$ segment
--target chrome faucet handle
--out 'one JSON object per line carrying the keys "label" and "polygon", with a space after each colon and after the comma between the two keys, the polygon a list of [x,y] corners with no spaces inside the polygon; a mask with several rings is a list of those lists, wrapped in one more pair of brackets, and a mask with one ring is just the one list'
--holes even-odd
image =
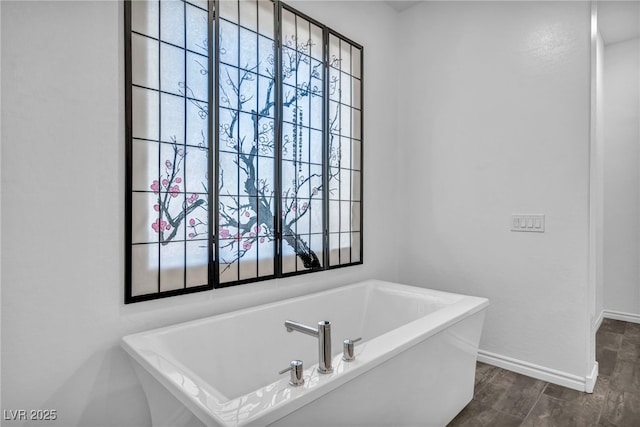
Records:
{"label": "chrome faucet handle", "polygon": [[360,338],[352,339],[345,339],[343,342],[343,355],[342,359],[347,362],[351,362],[351,361],[355,360],[354,347],[355,343],[362,340],[361,336]]}
{"label": "chrome faucet handle", "polygon": [[283,374],[289,371],[291,371],[289,384],[293,386],[300,386],[304,384],[303,371],[303,362],[300,360],[292,360],[289,367],[279,372],[279,374]]}

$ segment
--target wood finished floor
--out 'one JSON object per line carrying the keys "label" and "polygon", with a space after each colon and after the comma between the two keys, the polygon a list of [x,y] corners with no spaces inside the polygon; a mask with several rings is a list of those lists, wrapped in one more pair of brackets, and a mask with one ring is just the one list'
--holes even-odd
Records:
{"label": "wood finished floor", "polygon": [[475,390],[473,399],[447,427],[477,427],[481,426],[504,427],[640,427],[640,325],[605,318],[596,336],[596,359],[599,364],[599,376],[593,393],[589,394],[566,388],[478,362],[476,371]]}

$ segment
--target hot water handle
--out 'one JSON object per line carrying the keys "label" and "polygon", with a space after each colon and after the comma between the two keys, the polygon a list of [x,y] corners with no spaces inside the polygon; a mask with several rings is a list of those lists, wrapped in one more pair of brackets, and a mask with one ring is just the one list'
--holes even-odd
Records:
{"label": "hot water handle", "polygon": [[303,371],[303,362],[300,360],[292,360],[289,367],[279,372],[279,374],[283,374],[289,371],[291,371],[289,384],[293,386],[300,386],[304,384]]}

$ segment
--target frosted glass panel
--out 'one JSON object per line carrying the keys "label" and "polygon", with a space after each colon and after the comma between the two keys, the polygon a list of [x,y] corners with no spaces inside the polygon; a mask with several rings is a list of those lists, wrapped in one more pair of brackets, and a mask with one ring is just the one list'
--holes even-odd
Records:
{"label": "frosted glass panel", "polygon": [[345,105],[340,105],[340,116],[341,114],[340,123],[340,134],[344,136],[352,136],[351,127],[351,115],[352,109]]}
{"label": "frosted glass panel", "polygon": [[159,89],[159,70],[158,66],[159,56],[159,43],[154,39],[136,34],[132,34],[131,42],[132,44],[132,83],[136,85],[143,86],[148,88]]}
{"label": "frosted glass panel", "polygon": [[130,41],[131,45],[130,69],[131,99],[130,112],[131,126],[128,136],[131,169],[129,226],[131,243],[130,272],[127,299],[151,297],[155,294],[208,284],[209,247],[208,178],[209,139],[208,114],[209,85],[207,36],[209,29],[207,2],[188,3],[181,0],[153,1],[138,0],[124,4],[131,9]]}
{"label": "frosted glass panel", "polygon": [[324,127],[324,119],[323,115],[324,103],[323,96],[319,94],[320,89],[318,89],[322,87],[321,79],[312,79],[312,89],[316,92],[311,94],[310,101],[310,127],[315,129],[320,130]]}
{"label": "frosted glass panel", "polygon": [[294,14],[287,10],[282,10],[282,37],[283,45],[290,48],[295,49],[296,43],[296,18]]}
{"label": "frosted glass panel", "polygon": [[329,232],[336,232],[340,231],[340,201],[330,200],[329,203]]}
{"label": "frosted glass panel", "polygon": [[295,240],[289,236],[285,236],[284,240],[287,243],[283,244],[282,253],[282,270],[284,274],[296,272],[296,254],[295,249],[296,247]]}
{"label": "frosted glass panel", "polygon": [[180,95],[184,86],[185,78],[184,61],[185,63],[185,54],[184,50],[161,42],[160,51],[160,55],[161,59],[160,63],[161,67],[161,85],[160,87],[162,91]]}
{"label": "frosted glass panel", "polygon": [[[219,282],[222,284],[233,282],[238,280],[238,262],[230,263],[224,263],[221,257],[220,266],[220,273]],[[222,245],[226,244],[226,242],[221,242]]]}
{"label": "frosted glass panel", "polygon": [[242,71],[240,77],[241,78],[239,88],[240,86],[240,110],[251,113],[257,111],[258,75],[247,71]]}
{"label": "frosted glass panel", "polygon": [[257,72],[258,49],[257,34],[254,32],[240,27],[240,39],[239,43],[240,59],[240,67],[246,70]]}
{"label": "frosted glass panel", "polygon": [[141,140],[133,140],[132,145],[132,191],[150,191],[150,186],[154,180],[158,180],[159,156],[159,143]]}
{"label": "frosted glass panel", "polygon": [[186,104],[186,108],[187,144],[194,145],[202,148],[209,149],[210,145],[208,138],[208,130],[209,126],[208,119],[208,104],[190,99],[187,99]]}
{"label": "frosted glass panel", "polygon": [[186,240],[197,240],[208,239],[209,228],[208,225],[208,195],[206,195],[195,193],[187,194],[187,202],[188,207],[186,210]]}
{"label": "frosted glass panel", "polygon": [[[275,235],[273,220],[275,214],[275,126],[273,118],[275,114],[275,92],[273,28],[273,3],[267,1],[243,0],[234,7],[229,4],[224,5],[220,29],[219,106],[219,141],[220,155],[218,164],[219,174],[219,238],[224,239],[219,246],[221,264],[220,281],[224,283],[273,275],[273,249],[261,251],[260,245]],[[230,16],[227,22],[225,13],[232,16],[235,10],[239,10],[238,25],[230,21],[235,20]],[[261,18],[267,18],[269,22],[262,22]]]}
{"label": "frosted glass panel", "polygon": [[351,237],[350,233],[340,233],[340,250],[339,254],[340,260],[340,264],[347,264],[351,262]]}
{"label": "frosted glass panel", "polygon": [[156,209],[158,197],[154,193],[137,192],[132,194],[132,208],[133,212],[132,219],[132,243],[147,243],[159,241],[158,229],[159,223],[159,213]]}
{"label": "frosted glass panel", "polygon": [[[272,39],[260,36],[258,41],[259,45],[258,47],[259,51],[258,62],[258,71],[261,75],[271,78],[267,80],[270,80],[274,75],[274,60],[275,56],[274,51],[274,42]],[[265,88],[261,82],[261,91],[265,91],[266,87]],[[271,90],[273,91],[273,87]]]}
{"label": "frosted glass panel", "polygon": [[351,74],[351,46],[347,41],[342,40],[340,44],[340,64],[341,64],[340,68],[344,73]]}
{"label": "frosted glass panel", "polygon": [[132,134],[133,138],[157,140],[159,136],[159,93],[155,91],[141,88],[134,86],[132,90]]}
{"label": "frosted glass panel", "polygon": [[351,160],[351,143],[349,138],[343,137],[340,140],[339,150],[340,152],[340,166],[344,168],[350,168],[352,163]]}
{"label": "frosted glass panel", "polygon": [[329,92],[330,96],[329,109],[329,145],[328,149],[329,171],[329,214],[328,218],[330,235],[329,261],[331,266],[343,265],[362,261],[360,256],[362,223],[361,212],[361,196],[362,192],[361,173],[362,158],[361,135],[361,107],[361,49],[336,35],[330,34],[329,41],[330,68],[329,75]]}
{"label": "frosted glass panel", "polygon": [[352,75],[357,78],[361,78],[361,57],[362,53],[360,48],[352,47]]}
{"label": "frosted glass panel", "polygon": [[361,214],[361,204],[358,202],[353,202],[351,205],[351,230],[356,231],[361,231],[361,222],[360,218]]}
{"label": "frosted glass panel", "polygon": [[331,266],[340,265],[340,260],[339,256],[340,254],[340,235],[337,233],[331,233],[329,236],[329,261]]}
{"label": "frosted glass panel", "polygon": [[208,284],[208,241],[191,241],[186,243],[186,263],[187,267],[186,274],[186,287],[200,286]]}
{"label": "frosted glass panel", "polygon": [[361,158],[362,154],[361,141],[355,140],[351,140],[352,146],[352,168],[355,170],[360,170],[361,168],[361,164],[362,160]]}
{"label": "frosted glass panel", "polygon": [[166,291],[184,288],[184,277],[185,267],[184,263],[185,259],[185,246],[183,242],[173,242],[160,246],[160,264],[162,267],[160,271],[160,283],[161,291]]}
{"label": "frosted glass panel", "polygon": [[329,38],[329,65],[334,68],[338,70],[340,69],[340,39],[336,36],[330,33]]}
{"label": "frosted glass panel", "polygon": [[219,152],[219,166],[220,170],[219,183],[219,195],[232,196],[239,195],[238,182],[238,158],[237,154],[233,153]]}
{"label": "frosted glass panel", "polygon": [[361,84],[360,80],[359,80],[354,77],[351,81],[351,87],[352,91],[351,96],[351,102],[353,107],[359,109],[361,109]]}
{"label": "frosted glass panel", "polygon": [[132,296],[138,296],[148,294],[152,294],[158,292],[159,274],[159,244],[144,244],[142,245],[132,245],[131,257],[132,275],[131,279],[132,285]]}
{"label": "frosted glass panel", "polygon": [[221,19],[220,24],[219,41],[220,47],[219,56],[220,62],[232,65],[238,65],[239,47],[238,42],[239,34],[239,30],[238,26],[230,22]]}
{"label": "frosted glass panel", "polygon": [[339,134],[340,132],[341,106],[337,102],[331,101],[329,103],[329,132],[332,134]]}
{"label": "frosted glass panel", "polygon": [[258,276],[267,276],[275,274],[274,268],[275,248],[274,244],[274,240],[270,239],[267,237],[260,237],[258,240]]}
{"label": "frosted glass panel", "polygon": [[131,2],[131,30],[158,39],[158,34],[159,6],[159,1],[146,1],[140,0]]}
{"label": "frosted glass panel", "polygon": [[257,0],[240,0],[239,4],[240,8],[240,25],[254,32],[258,31],[257,30],[258,24],[258,17]]}
{"label": "frosted glass panel", "polygon": [[184,173],[185,191],[189,193],[208,193],[208,150],[204,148],[188,146],[184,148],[186,153],[184,165]]}
{"label": "frosted glass panel", "polygon": [[361,262],[361,245],[362,233],[359,232],[351,234],[351,262]]}
{"label": "frosted glass panel", "polygon": [[[314,46],[322,47],[322,33],[305,18],[285,9],[283,13],[282,35],[284,46],[281,66],[285,86],[283,93],[283,121],[281,146],[282,160],[281,164],[283,201],[282,208],[283,233],[286,237],[283,242],[283,250],[291,257],[295,257],[295,262],[283,258],[283,266],[292,271],[301,271],[323,267],[323,238],[311,245],[311,233],[323,231],[322,204],[323,169],[312,164],[323,164],[323,144],[324,140],[323,123],[324,111],[323,78],[324,72],[321,62],[312,58]],[[322,52],[316,56],[322,58]]]}
{"label": "frosted glass panel", "polygon": [[201,101],[206,102],[208,95],[208,59],[204,56],[189,52],[187,55],[187,62],[186,96],[190,98],[194,98]]}
{"label": "frosted glass panel", "polygon": [[185,30],[184,15],[185,3],[181,0],[162,0],[160,3],[160,13],[161,21],[160,28],[161,34],[160,39],[169,43],[176,45],[180,47],[184,47],[184,36]]}
{"label": "frosted glass panel", "polygon": [[161,140],[164,142],[175,142],[179,144],[184,144],[185,138],[184,134],[185,130],[185,100],[183,97],[162,93],[161,96]]}
{"label": "frosted glass panel", "polygon": [[186,0],[186,2],[192,5],[199,7],[199,8],[204,10],[208,10],[208,5],[209,7],[208,0]]}
{"label": "frosted glass panel", "polygon": [[187,35],[187,49],[200,54],[207,55],[208,51],[208,28],[207,24],[208,20],[208,16],[207,12],[200,9],[189,4],[186,5]]}
{"label": "frosted glass panel", "polygon": [[274,9],[272,1],[258,0],[258,19],[259,33],[271,39],[274,39],[274,30],[273,26],[274,16]]}
{"label": "frosted glass panel", "polygon": [[219,0],[220,8],[220,17],[232,22],[237,23],[238,21],[238,11],[239,5],[237,0]]}
{"label": "frosted glass panel", "polygon": [[357,139],[362,139],[362,114],[360,110],[352,109],[351,133],[351,137]]}
{"label": "frosted glass panel", "polygon": [[340,103],[347,105],[352,105],[351,92],[351,81],[352,77],[347,74],[343,72],[340,75]]}
{"label": "frosted glass panel", "polygon": [[330,67],[329,74],[329,93],[331,101],[340,101],[340,72],[336,69]]}
{"label": "frosted glass panel", "polygon": [[240,251],[239,272],[239,279],[242,280],[255,278],[258,274],[257,257],[257,249],[256,238],[245,238],[240,241],[241,246],[239,250]]}
{"label": "frosted glass panel", "polygon": [[357,201],[361,200],[361,173],[357,171],[353,171],[352,174],[352,191],[351,195],[352,200],[356,200]]}
{"label": "frosted glass panel", "polygon": [[[219,71],[219,102],[221,107],[232,109],[238,109],[239,107],[238,101],[239,79],[239,71],[237,68],[222,64],[221,63]],[[231,121],[227,122],[231,125]]]}
{"label": "frosted glass panel", "polygon": [[296,20],[296,35],[298,43],[298,50],[308,55],[310,54],[309,44],[310,38],[309,21],[297,15]]}
{"label": "frosted glass panel", "polygon": [[323,48],[323,29],[313,24],[311,24],[310,29],[310,34],[311,48],[310,52],[312,57],[317,60],[323,60],[324,51]]}

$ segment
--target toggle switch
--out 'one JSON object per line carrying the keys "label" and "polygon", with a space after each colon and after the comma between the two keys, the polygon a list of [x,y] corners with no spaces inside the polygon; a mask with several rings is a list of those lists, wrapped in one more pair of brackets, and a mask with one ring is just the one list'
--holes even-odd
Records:
{"label": "toggle switch", "polygon": [[511,231],[528,232],[536,232],[541,233],[545,232],[545,214],[512,214],[512,222]]}

